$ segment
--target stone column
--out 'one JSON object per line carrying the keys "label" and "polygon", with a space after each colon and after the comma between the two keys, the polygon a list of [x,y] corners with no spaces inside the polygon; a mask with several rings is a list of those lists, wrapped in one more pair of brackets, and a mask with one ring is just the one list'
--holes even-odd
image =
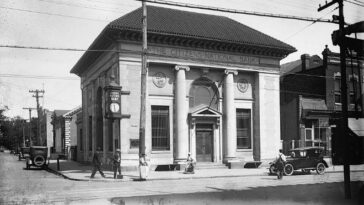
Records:
{"label": "stone column", "polygon": [[231,160],[235,159],[236,153],[237,144],[236,133],[236,111],[234,101],[234,75],[238,75],[238,72],[233,70],[225,70],[225,77],[223,95],[224,95],[223,100],[223,116],[224,120],[223,124],[224,136],[224,158],[223,160],[225,163]]}
{"label": "stone column", "polygon": [[188,151],[188,137],[187,114],[186,91],[186,83],[185,72],[191,69],[187,66],[176,65],[175,67],[176,73],[175,94],[175,114],[176,124],[175,122],[176,130],[176,150],[175,161],[178,162],[185,161],[187,157]]}

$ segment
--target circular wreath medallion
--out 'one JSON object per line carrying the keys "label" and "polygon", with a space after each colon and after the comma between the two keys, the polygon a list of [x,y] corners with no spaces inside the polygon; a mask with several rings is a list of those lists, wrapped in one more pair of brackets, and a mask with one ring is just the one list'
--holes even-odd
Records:
{"label": "circular wreath medallion", "polygon": [[159,88],[163,88],[165,86],[166,82],[166,75],[164,73],[160,72],[159,72],[155,74],[154,74],[153,78],[153,82],[155,86]]}
{"label": "circular wreath medallion", "polygon": [[248,90],[249,84],[247,80],[245,79],[240,79],[237,84],[237,87],[240,92],[244,93]]}

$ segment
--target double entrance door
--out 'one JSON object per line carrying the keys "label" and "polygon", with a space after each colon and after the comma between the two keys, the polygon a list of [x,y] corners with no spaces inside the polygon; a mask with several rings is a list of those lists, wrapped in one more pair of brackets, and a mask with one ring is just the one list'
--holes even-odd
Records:
{"label": "double entrance door", "polygon": [[213,160],[213,124],[196,124],[196,158],[197,162],[212,162]]}

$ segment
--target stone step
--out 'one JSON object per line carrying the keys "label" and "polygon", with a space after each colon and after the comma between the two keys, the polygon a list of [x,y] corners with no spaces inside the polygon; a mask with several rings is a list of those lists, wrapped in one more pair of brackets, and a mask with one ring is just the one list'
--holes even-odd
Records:
{"label": "stone step", "polygon": [[207,169],[228,169],[228,168],[225,164],[209,163],[196,163],[196,167],[194,167],[198,170]]}

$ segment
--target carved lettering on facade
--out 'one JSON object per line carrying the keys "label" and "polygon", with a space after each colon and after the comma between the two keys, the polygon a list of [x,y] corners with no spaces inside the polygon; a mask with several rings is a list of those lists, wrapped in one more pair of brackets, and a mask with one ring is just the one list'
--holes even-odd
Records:
{"label": "carved lettering on facade", "polygon": [[260,65],[259,58],[250,56],[244,56],[225,54],[211,52],[199,51],[175,48],[159,47],[149,47],[148,52],[150,54],[151,54],[174,57],[178,58],[207,60],[211,61],[222,62],[234,63],[245,64]]}

